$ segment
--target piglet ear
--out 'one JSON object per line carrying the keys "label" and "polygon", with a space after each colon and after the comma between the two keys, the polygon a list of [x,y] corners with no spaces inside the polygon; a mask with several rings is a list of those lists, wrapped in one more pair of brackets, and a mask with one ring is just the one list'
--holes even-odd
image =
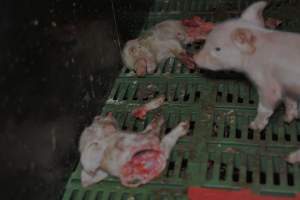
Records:
{"label": "piglet ear", "polygon": [[244,28],[238,28],[234,30],[231,35],[231,38],[234,44],[240,49],[242,53],[251,54],[255,53],[256,49],[256,37],[251,30]]}
{"label": "piglet ear", "polygon": [[234,30],[231,35],[231,38],[234,44],[240,49],[242,53],[251,54],[255,53],[256,49],[255,45],[256,43],[256,37],[251,30],[244,28],[238,28]]}
{"label": "piglet ear", "polygon": [[263,27],[264,27],[263,11],[267,4],[268,3],[264,1],[260,1],[255,3],[254,3],[247,8],[242,14],[241,18],[250,22],[258,26]]}

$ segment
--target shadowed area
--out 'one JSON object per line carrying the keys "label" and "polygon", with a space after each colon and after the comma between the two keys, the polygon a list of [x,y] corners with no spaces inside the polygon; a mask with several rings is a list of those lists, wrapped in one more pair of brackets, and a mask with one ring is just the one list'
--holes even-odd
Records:
{"label": "shadowed area", "polygon": [[35,0],[22,2],[5,0],[1,1],[0,14],[0,108],[0,158],[1,164],[0,168],[2,199],[60,199],[67,180],[78,161],[77,143],[82,130],[101,109],[121,68],[119,40],[121,47],[128,38],[134,37],[129,31],[128,24],[135,24],[138,31],[141,27],[144,19],[141,15],[140,23],[135,23],[128,17],[125,22],[118,18],[120,11],[128,7],[134,10],[144,9],[146,13],[149,5],[115,1],[85,1],[73,0],[39,1]]}

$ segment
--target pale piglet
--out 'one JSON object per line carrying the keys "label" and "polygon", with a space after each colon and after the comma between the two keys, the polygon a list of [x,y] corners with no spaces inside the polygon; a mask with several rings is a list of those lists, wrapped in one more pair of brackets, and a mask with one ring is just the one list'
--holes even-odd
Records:
{"label": "pale piglet", "polygon": [[[280,102],[283,102],[285,106],[285,113],[284,120],[289,123],[300,116],[297,102],[300,97],[300,34],[273,30],[265,28],[262,12],[268,3],[261,1],[251,5],[243,12],[241,17],[236,19],[232,19],[216,25],[209,35],[203,48],[200,52],[194,55],[194,60],[199,67],[215,71],[220,70],[231,70],[243,73],[249,78],[256,87],[259,95],[259,100],[256,118],[251,123],[249,128],[260,131],[264,129],[268,123],[270,117]],[[292,156],[300,161],[298,152],[297,156]]]}
{"label": "pale piglet", "polygon": [[157,68],[158,63],[165,61],[168,57],[177,57],[182,63],[191,68],[195,67],[191,54],[190,56],[183,47],[184,45],[192,40],[187,34],[184,26],[181,21],[177,20],[167,20],[157,24],[153,27],[145,32],[139,37],[135,39],[128,41],[125,45],[122,52],[122,58],[124,63],[126,67],[136,72],[137,76],[143,76],[146,74],[150,74],[154,73]]}
{"label": "pale piglet", "polygon": [[110,112],[106,117],[97,116],[91,125],[84,130],[80,139],[79,150],[81,154],[80,161],[82,166],[81,179],[81,184],[85,187],[101,181],[109,175],[107,174],[120,178],[122,185],[129,187],[137,187],[150,181],[159,176],[164,169],[169,155],[177,140],[188,132],[189,126],[189,122],[181,122],[168,134],[160,140],[161,129],[164,123],[163,117],[157,117],[148,125],[144,131],[137,133],[120,131],[117,124],[117,122]]}
{"label": "pale piglet", "polygon": [[271,30],[265,29],[262,14],[263,9],[267,4],[264,2],[257,2],[249,7],[243,14],[241,18],[227,21],[217,25],[209,35],[203,49],[193,57],[199,68],[204,68],[212,70],[232,70],[246,74],[257,88],[259,96],[258,113],[254,121],[250,124],[250,128],[260,130],[264,129],[268,122],[269,117],[273,114],[274,110],[279,103],[283,101],[286,107],[285,120],[289,122],[298,117],[297,99],[300,97],[300,34]]}

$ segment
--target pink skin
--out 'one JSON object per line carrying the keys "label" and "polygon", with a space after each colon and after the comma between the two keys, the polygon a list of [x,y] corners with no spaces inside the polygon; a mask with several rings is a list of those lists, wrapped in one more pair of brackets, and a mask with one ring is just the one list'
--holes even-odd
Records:
{"label": "pink skin", "polygon": [[164,122],[164,118],[159,116],[153,119],[146,129],[136,134],[119,130],[116,121],[110,112],[106,117],[105,117],[97,116],[91,125],[84,130],[81,136],[79,144],[79,150],[81,154],[80,161],[82,166],[81,177],[81,182],[84,188],[101,181],[109,175],[109,174],[120,178],[122,184],[127,187],[137,187],[150,181],[159,176],[166,166],[166,162],[174,145],[179,138],[187,134],[189,127],[189,122],[181,122],[167,135],[160,140],[159,136]]}
{"label": "pink skin", "polygon": [[217,25],[208,36],[204,47],[200,52],[194,55],[194,60],[199,68],[204,68],[215,71],[222,70],[232,70],[246,74],[256,87],[259,95],[259,103],[256,117],[251,123],[249,128],[260,131],[264,129],[268,123],[270,117],[273,113],[279,103],[283,101],[286,108],[284,120],[289,123],[299,116],[296,100],[300,98],[300,61],[299,57],[300,53],[300,34],[271,30],[264,28],[264,22],[262,14],[267,2],[257,2],[248,7],[239,19],[233,19]]}

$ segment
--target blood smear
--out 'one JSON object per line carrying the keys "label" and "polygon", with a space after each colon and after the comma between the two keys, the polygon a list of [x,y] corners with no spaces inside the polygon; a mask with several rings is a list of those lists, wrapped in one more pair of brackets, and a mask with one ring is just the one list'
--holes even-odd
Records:
{"label": "blood smear", "polygon": [[163,161],[164,162],[162,154],[160,151],[152,150],[146,150],[136,154],[128,163],[124,165],[122,169],[122,173],[125,179],[130,182],[131,179],[135,179],[138,178],[143,183],[144,183],[158,176],[162,170],[162,169],[164,165]]}

